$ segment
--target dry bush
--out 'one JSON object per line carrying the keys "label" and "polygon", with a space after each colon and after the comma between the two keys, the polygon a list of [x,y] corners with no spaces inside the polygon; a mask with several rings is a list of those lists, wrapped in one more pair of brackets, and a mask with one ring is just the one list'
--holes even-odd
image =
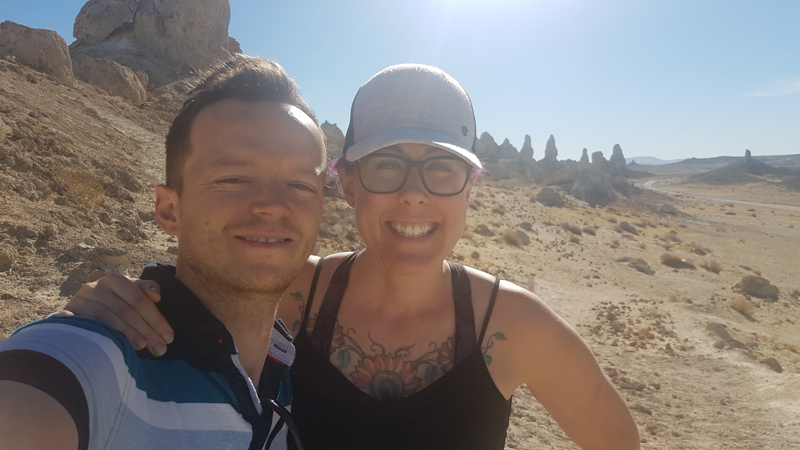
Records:
{"label": "dry bush", "polygon": [[608,218],[608,222],[613,223],[617,223],[617,219],[612,217],[610,218]]}
{"label": "dry bush", "polygon": [[726,214],[724,215],[729,215],[734,216],[737,214],[734,212],[729,211],[724,213]]}
{"label": "dry bush", "polygon": [[507,231],[503,231],[503,239],[507,244],[512,245],[515,247],[522,247],[522,242],[520,242],[518,236],[517,238],[517,234],[510,230],[505,230]]}
{"label": "dry bush", "polygon": [[567,231],[573,234],[578,236],[582,235],[582,232],[580,227],[579,226],[570,224],[566,222],[562,224],[562,228]]}
{"label": "dry bush", "polygon": [[639,245],[640,248],[643,249],[643,250],[647,248],[647,244],[645,242],[641,242]]}
{"label": "dry bush", "polygon": [[65,195],[77,204],[86,206],[102,204],[105,191],[101,177],[96,176],[87,170],[79,170],[62,168],[56,171],[56,177],[65,185]]}
{"label": "dry bush", "polygon": [[754,310],[754,304],[750,301],[743,297],[736,297],[729,300],[728,305],[733,309],[741,314],[746,316],[750,316]]}
{"label": "dry bush", "polygon": [[596,235],[596,231],[594,227],[590,226],[586,226],[582,228],[583,233],[585,233],[589,235],[594,236]]}
{"label": "dry bush", "polygon": [[579,236],[573,235],[574,236],[570,236],[570,242],[577,244],[580,244],[581,240]]}
{"label": "dry bush", "polygon": [[611,242],[610,247],[613,248],[618,248],[620,247],[619,240],[617,239],[613,239]]}
{"label": "dry bush", "polygon": [[676,255],[672,253],[667,252],[662,254],[660,258],[662,264],[676,269],[695,269],[695,266],[691,262]]}
{"label": "dry bush", "polygon": [[705,260],[699,264],[700,267],[708,271],[713,273],[718,274],[721,272],[721,267],[717,262],[710,260]]}
{"label": "dry bush", "polygon": [[701,256],[705,256],[707,254],[713,252],[707,247],[697,245],[693,243],[690,243],[683,248],[686,248],[691,252]]}
{"label": "dry bush", "polygon": [[506,210],[504,206],[502,205],[500,205],[492,209],[492,212],[499,215],[505,215]]}
{"label": "dry bush", "polygon": [[643,219],[638,222],[637,222],[634,224],[642,228],[651,227],[655,228],[655,226],[650,220],[646,219]]}

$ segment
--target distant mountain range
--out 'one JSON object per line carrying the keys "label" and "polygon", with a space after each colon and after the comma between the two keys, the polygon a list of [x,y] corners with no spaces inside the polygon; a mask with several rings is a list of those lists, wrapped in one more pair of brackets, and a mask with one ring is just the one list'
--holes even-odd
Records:
{"label": "distant mountain range", "polygon": [[639,156],[635,157],[625,158],[628,165],[635,161],[636,164],[643,165],[662,165],[674,163],[679,162],[684,160],[682,159],[666,160],[662,160],[654,157],[646,156]]}

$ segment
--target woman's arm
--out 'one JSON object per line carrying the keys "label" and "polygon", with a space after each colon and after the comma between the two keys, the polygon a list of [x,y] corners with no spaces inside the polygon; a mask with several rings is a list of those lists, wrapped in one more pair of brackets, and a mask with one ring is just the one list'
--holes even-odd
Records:
{"label": "woman's arm", "polygon": [[97,281],[84,284],[65,306],[64,310],[77,315],[89,317],[102,321],[122,332],[131,342],[138,351],[146,347],[153,355],[160,356],[166,352],[167,344],[172,342],[174,336],[172,328],[154,304],[160,301],[160,286],[152,280],[131,279],[117,274],[109,274]]}
{"label": "woman's arm", "polygon": [[638,429],[626,405],[610,381],[604,374],[591,351],[575,330],[555,313],[537,296],[510,283],[503,282],[495,310],[486,335],[490,336],[497,331],[502,332],[505,340],[495,342],[490,350],[493,355],[490,371],[500,391],[510,393],[521,384],[525,382],[533,395],[549,412],[568,436],[583,449],[639,449]]}

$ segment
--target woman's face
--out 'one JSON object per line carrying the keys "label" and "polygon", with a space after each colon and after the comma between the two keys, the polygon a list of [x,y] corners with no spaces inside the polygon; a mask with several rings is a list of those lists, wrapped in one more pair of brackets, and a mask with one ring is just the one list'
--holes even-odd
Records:
{"label": "woman's face", "polygon": [[[432,195],[426,188],[417,169],[413,167],[404,185],[396,193],[382,194],[368,192],[360,180],[358,170],[351,170],[349,174],[340,169],[339,174],[346,200],[355,209],[356,225],[370,255],[392,265],[395,270],[411,271],[428,268],[430,264],[440,264],[451,252],[464,231],[472,181],[468,181],[463,191],[453,196]],[[396,155],[411,161],[419,161],[438,156],[452,156],[453,154],[437,148],[422,144],[399,144],[379,150],[375,154]],[[433,166],[430,171],[425,169],[428,186],[433,188],[437,171],[446,167]]]}

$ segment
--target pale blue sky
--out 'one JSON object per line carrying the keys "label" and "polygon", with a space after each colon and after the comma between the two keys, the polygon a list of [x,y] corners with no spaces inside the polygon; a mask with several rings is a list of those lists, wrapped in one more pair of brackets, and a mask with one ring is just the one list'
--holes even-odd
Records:
{"label": "pale blue sky", "polygon": [[[346,130],[350,103],[360,84],[382,68],[396,63],[417,62],[439,66],[461,82],[473,99],[479,132],[487,131],[500,143],[506,137],[519,149],[525,134],[531,135],[535,158],[541,158],[548,135],[554,134],[561,159],[578,159],[582,148],[610,155],[613,145],[619,142],[626,156],[654,156],[662,159],[743,155],[746,148],[756,155],[800,154],[800,1],[796,0],[351,0],[230,0],[232,17],[228,33],[239,41],[245,54],[274,58],[286,67],[320,117]],[[70,44],[74,20],[84,0],[0,0],[0,20],[10,20],[30,27],[56,30]]]}

